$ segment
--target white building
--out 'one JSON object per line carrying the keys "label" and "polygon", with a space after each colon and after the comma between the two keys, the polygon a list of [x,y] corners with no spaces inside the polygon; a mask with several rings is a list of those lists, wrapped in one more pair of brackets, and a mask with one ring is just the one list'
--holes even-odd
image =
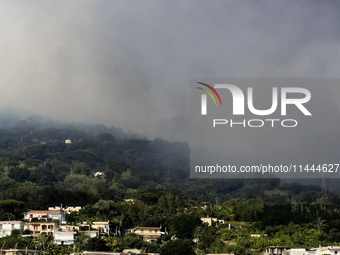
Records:
{"label": "white building", "polygon": [[340,247],[336,246],[331,246],[327,247],[320,247],[316,249],[315,250],[315,255],[335,255],[339,254],[340,255]]}
{"label": "white building", "polygon": [[[99,231],[101,232],[108,233],[109,233],[109,221],[94,221],[93,223],[92,221],[91,228]],[[81,227],[86,227],[90,228],[89,224],[86,222],[82,222],[84,223],[78,225]]]}
{"label": "white building", "polygon": [[143,239],[148,242],[153,242],[157,241],[157,239],[161,237],[161,227],[136,227],[127,231],[128,234],[133,233],[138,235],[143,236]]}
{"label": "white building", "polygon": [[0,221],[0,234],[4,234],[0,236],[3,236],[10,235],[12,230],[16,229],[21,231],[20,232],[22,233],[24,228],[24,223],[20,221]]}
{"label": "white building", "polygon": [[252,234],[249,236],[254,237],[265,237],[268,235],[266,234]]}
{"label": "white building", "polygon": [[290,248],[284,247],[270,246],[272,247],[267,247],[263,253],[262,251],[262,255],[308,255],[309,253],[303,248]]}
{"label": "white building", "polygon": [[24,219],[27,220],[31,221],[31,219],[36,218],[40,219],[59,220],[65,221],[65,214],[60,210],[32,210],[25,213],[24,214]]}
{"label": "white building", "polygon": [[74,236],[76,233],[77,232],[67,231],[55,231],[54,236],[55,243],[59,245],[70,245],[74,244]]}
{"label": "white building", "polygon": [[61,211],[65,213],[69,214],[73,212],[78,212],[83,208],[80,206],[74,206],[76,207],[70,206],[71,207],[62,208],[59,206],[55,206],[53,207],[48,207],[48,210],[51,211]]}
{"label": "white building", "polygon": [[99,236],[98,235],[98,231],[79,231],[80,234],[82,234],[90,236],[91,238]]}
{"label": "white building", "polygon": [[104,174],[104,172],[98,172],[94,173],[95,178],[96,177],[99,176],[103,176]]}
{"label": "white building", "polygon": [[208,217],[202,217],[201,220],[203,223],[207,223],[210,227],[213,223],[223,224],[225,223],[224,220],[220,220],[216,218]]}
{"label": "white building", "polygon": [[305,255],[307,254],[305,249],[303,248],[292,248],[290,249],[288,254],[291,255]]}
{"label": "white building", "polygon": [[6,255],[18,255],[22,254],[29,255],[35,255],[39,254],[39,251],[38,250],[22,249],[1,249],[1,254]]}
{"label": "white building", "polygon": [[64,208],[63,209],[64,211],[69,214],[73,212],[79,212],[82,208],[81,206],[77,206],[73,207],[72,206]]}

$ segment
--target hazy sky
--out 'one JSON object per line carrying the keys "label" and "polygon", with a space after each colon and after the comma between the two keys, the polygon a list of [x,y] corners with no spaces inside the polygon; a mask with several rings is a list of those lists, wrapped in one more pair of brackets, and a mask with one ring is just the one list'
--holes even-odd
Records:
{"label": "hazy sky", "polygon": [[147,134],[150,138],[159,137],[176,140],[187,140],[189,119],[189,93],[190,77],[339,77],[340,59],[339,39],[340,35],[340,1],[289,1],[285,0],[251,1],[192,1],[128,0],[116,1],[102,0],[88,1],[84,0],[40,1],[2,0],[0,4],[0,107],[12,107],[66,121],[82,121],[116,126],[124,129]]}

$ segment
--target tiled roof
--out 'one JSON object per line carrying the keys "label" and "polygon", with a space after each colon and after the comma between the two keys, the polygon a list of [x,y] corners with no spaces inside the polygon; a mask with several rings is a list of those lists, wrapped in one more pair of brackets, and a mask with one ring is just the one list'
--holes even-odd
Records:
{"label": "tiled roof", "polygon": [[131,230],[134,230],[140,229],[143,230],[161,230],[161,227],[136,227]]}
{"label": "tiled roof", "polygon": [[58,210],[32,210],[26,213],[34,213],[49,214],[59,213],[62,211]]}
{"label": "tiled roof", "polygon": [[0,221],[0,223],[23,223],[20,221]]}
{"label": "tiled roof", "polygon": [[331,250],[340,250],[340,247],[327,247],[320,249],[320,251]]}

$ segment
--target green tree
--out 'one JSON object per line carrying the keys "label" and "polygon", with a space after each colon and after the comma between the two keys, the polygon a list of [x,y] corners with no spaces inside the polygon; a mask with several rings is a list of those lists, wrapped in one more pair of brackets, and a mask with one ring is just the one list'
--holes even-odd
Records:
{"label": "green tree", "polygon": [[60,245],[52,244],[48,249],[46,254],[49,255],[67,255],[74,254],[76,251],[76,254],[78,254],[76,250],[70,247],[62,245]]}
{"label": "green tree", "polygon": [[12,200],[4,200],[0,202],[0,210],[3,210],[8,216],[8,220],[19,219],[23,218],[23,214],[25,206],[23,202],[14,200],[10,199]]}
{"label": "green tree", "polygon": [[177,238],[188,239],[193,238],[195,228],[201,225],[202,223],[199,217],[197,216],[186,214],[181,214],[179,215],[174,217],[171,222],[171,227]]}
{"label": "green tree", "polygon": [[193,249],[192,245],[189,241],[178,239],[177,240],[168,242],[160,248],[160,255],[196,255],[196,254]]}
{"label": "green tree", "polygon": [[106,242],[106,246],[110,248],[111,251],[116,252],[121,252],[122,250],[122,242],[118,239],[114,237],[106,237],[108,238],[104,238],[105,242]]}

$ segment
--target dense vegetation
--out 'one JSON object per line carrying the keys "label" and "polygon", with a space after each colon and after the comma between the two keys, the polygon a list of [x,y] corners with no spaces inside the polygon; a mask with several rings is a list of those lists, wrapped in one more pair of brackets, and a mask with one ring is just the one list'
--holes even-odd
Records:
{"label": "dense vegetation", "polygon": [[[229,180],[189,179],[189,146],[183,142],[171,142],[160,139],[149,140],[113,127],[109,128],[102,125],[64,124],[45,119],[40,116],[34,116],[25,121],[1,122],[0,137],[0,220],[20,220],[24,211],[30,209],[45,209],[49,206],[84,206],[79,214],[73,213],[67,216],[68,223],[86,222],[98,220],[110,220],[112,237],[94,238],[78,235],[75,246],[80,250],[107,250],[120,251],[127,248],[134,248],[166,254],[180,254],[179,249],[186,249],[184,254],[205,253],[233,252],[237,255],[260,251],[267,246],[274,245],[311,248],[320,245],[335,245],[340,239],[340,196],[334,192],[322,193],[319,186],[306,186],[296,183],[281,183],[280,179],[237,179]],[[13,235],[0,240],[0,246],[10,248],[15,245],[19,248],[35,248],[49,243],[48,237],[42,237],[38,240],[31,237],[22,237],[13,232]],[[157,243],[147,243],[137,236],[131,235],[124,236],[125,231],[136,226],[162,227],[162,231],[167,232]],[[211,226],[201,224],[200,217],[215,217],[225,220],[226,224]],[[46,245],[40,250],[45,250],[47,254],[68,254],[69,249]],[[260,237],[250,237],[254,233],[265,234]],[[134,203],[127,203],[123,199],[134,199]],[[170,240],[170,236],[176,236],[177,240]],[[72,143],[66,144],[65,139],[70,139]],[[104,175],[94,175],[102,171]],[[196,243],[191,241],[196,237]]]}

